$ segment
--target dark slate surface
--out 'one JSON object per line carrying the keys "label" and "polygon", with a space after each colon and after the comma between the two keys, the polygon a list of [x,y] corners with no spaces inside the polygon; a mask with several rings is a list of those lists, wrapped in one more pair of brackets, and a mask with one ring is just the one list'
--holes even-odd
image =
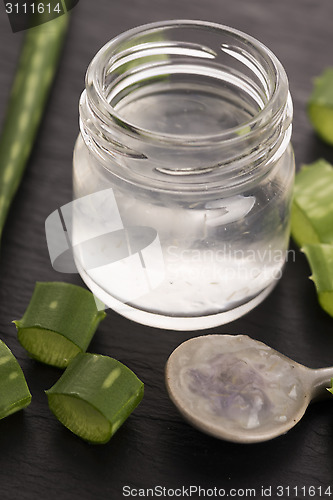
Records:
{"label": "dark slate surface", "polygon": [[[333,149],[326,146],[313,134],[305,113],[305,105],[314,77],[333,62],[333,4],[331,0],[95,0],[82,0],[73,11],[72,22],[60,68],[41,129],[23,181],[9,216],[1,244],[0,273],[0,335],[19,359],[33,393],[33,402],[29,408],[0,422],[0,500],[33,499],[122,499],[125,484],[134,488],[175,487],[194,485],[209,488],[242,488],[237,497],[245,496],[245,488],[256,488],[256,498],[262,498],[261,487],[272,487],[271,498],[311,498],[311,492],[300,488],[314,486],[317,498],[330,498],[324,491],[332,482],[333,458],[333,399],[311,405],[301,423],[286,435],[269,442],[253,445],[237,445],[217,440],[201,433],[184,422],[168,398],[163,381],[164,366],[168,356],[178,344],[200,332],[181,333],[155,330],[131,322],[110,311],[92,343],[90,350],[111,355],[131,367],[145,383],[146,391],[144,401],[106,446],[89,446],[61,426],[49,412],[44,391],[54,383],[60,372],[30,360],[18,343],[12,320],[21,317],[37,280],[66,280],[80,284],[80,277],[73,275],[61,275],[52,270],[48,256],[44,232],[44,221],[51,212],[71,199],[71,159],[73,146],[78,130],[78,98],[82,89],[85,70],[94,53],[107,41],[120,32],[145,22],[176,18],[206,19],[229,25],[249,33],[268,45],[280,59],[288,72],[295,109],[293,142],[298,166],[322,156],[333,163]],[[246,333],[268,344],[300,362],[314,368],[333,365],[333,320],[319,308],[304,256],[295,249],[295,261],[288,262],[284,276],[268,299],[255,310],[236,322],[206,332]],[[23,33],[12,34],[2,3],[0,9],[0,122],[3,116]]]}

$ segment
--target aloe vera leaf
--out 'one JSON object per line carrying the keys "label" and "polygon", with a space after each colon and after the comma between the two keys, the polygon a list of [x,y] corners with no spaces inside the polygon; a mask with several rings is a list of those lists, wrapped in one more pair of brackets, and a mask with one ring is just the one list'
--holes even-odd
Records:
{"label": "aloe vera leaf", "polygon": [[61,368],[65,368],[71,360],[80,352],[85,352],[100,322],[106,315],[104,311],[98,311],[93,293],[81,287],[67,283],[57,282],[37,282],[30,302],[21,320],[14,321],[17,328],[19,341],[32,357],[41,362]]}
{"label": "aloe vera leaf", "polygon": [[310,121],[318,134],[324,141],[332,145],[333,145],[333,68],[327,68],[320,76],[315,79],[313,91],[309,99],[307,106],[307,110]]}
{"label": "aloe vera leaf", "polygon": [[295,183],[291,222],[291,229],[292,235],[297,244],[301,247],[306,244],[319,243],[333,243],[333,167],[326,160],[321,159],[310,165],[304,165],[296,175]]}
{"label": "aloe vera leaf", "polygon": [[310,244],[304,246],[302,250],[305,254],[309,263],[312,273],[311,279],[312,279],[316,287],[319,302],[322,308],[333,317],[333,245],[323,244]]}
{"label": "aloe vera leaf", "polygon": [[49,92],[56,70],[68,23],[69,15],[65,14],[44,24],[27,30],[18,64],[7,109],[0,141],[0,239],[9,209],[22,178],[24,170],[32,148],[43,113]]}
{"label": "aloe vera leaf", "polygon": [[115,359],[99,354],[84,353],[76,356],[53,387],[46,391],[49,407],[59,421],[72,432],[88,442],[99,444],[106,443],[114,434],[137,406],[143,397],[144,385],[130,369]]}
{"label": "aloe vera leaf", "polygon": [[28,406],[31,401],[31,395],[21,368],[11,351],[4,342],[0,340],[0,419],[1,419]]}

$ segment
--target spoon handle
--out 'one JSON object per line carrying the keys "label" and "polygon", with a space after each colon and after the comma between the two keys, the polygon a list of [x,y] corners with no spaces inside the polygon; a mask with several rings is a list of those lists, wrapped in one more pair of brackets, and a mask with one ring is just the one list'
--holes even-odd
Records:
{"label": "spoon handle", "polygon": [[312,383],[312,398],[317,400],[324,399],[328,397],[332,397],[332,395],[325,389],[330,388],[331,384],[331,380],[333,377],[333,367],[326,368],[316,369],[311,369],[312,375],[311,373]]}

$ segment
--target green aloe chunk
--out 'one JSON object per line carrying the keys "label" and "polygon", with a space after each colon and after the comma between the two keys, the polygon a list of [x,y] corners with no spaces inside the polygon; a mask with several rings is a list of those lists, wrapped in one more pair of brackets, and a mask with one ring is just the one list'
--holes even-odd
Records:
{"label": "green aloe chunk", "polygon": [[0,419],[1,419],[28,406],[31,401],[31,395],[21,368],[15,357],[5,343],[0,340]]}
{"label": "green aloe chunk", "polygon": [[296,175],[295,182],[293,205],[292,209],[291,228],[293,238],[300,247],[306,244],[319,243],[333,243],[333,168],[331,164],[321,159],[310,165],[304,165]]}
{"label": "green aloe chunk", "polygon": [[72,432],[87,441],[96,444],[106,443],[124,422],[142,399],[144,390],[144,385],[130,369],[115,359],[102,355],[87,353],[77,355],[54,386],[46,391],[49,407],[59,421]]}
{"label": "green aloe chunk", "polygon": [[319,302],[322,308],[333,317],[333,245],[323,244],[312,244],[310,245],[304,245],[303,250],[311,268],[312,274],[311,279],[313,280],[316,287]]}
{"label": "green aloe chunk", "polygon": [[314,128],[320,137],[326,142],[333,145],[333,68],[327,68],[322,75],[316,78],[314,84],[314,88],[309,100],[307,108],[309,118]]}
{"label": "green aloe chunk", "polygon": [[327,390],[333,394],[333,378],[331,378],[331,387],[327,388]]}
{"label": "green aloe chunk", "polygon": [[100,322],[106,315],[104,311],[98,311],[93,293],[81,287],[63,282],[37,282],[30,302],[22,319],[14,322],[17,328],[19,341],[32,357],[41,362],[61,368],[65,368],[78,353],[85,352]]}

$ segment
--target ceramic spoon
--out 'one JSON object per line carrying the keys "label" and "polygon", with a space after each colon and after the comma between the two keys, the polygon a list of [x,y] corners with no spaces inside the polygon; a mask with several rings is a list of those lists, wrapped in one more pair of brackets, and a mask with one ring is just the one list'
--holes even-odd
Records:
{"label": "ceramic spoon", "polygon": [[326,395],[332,397],[326,389],[331,385],[330,380],[333,376],[333,368],[310,369],[290,359],[264,344],[245,335],[207,335],[188,340],[179,346],[171,355],[166,366],[166,384],[170,397],[180,412],[192,425],[205,432],[219,438],[235,442],[250,443],[269,440],[285,433],[301,419],[310,401]]}

